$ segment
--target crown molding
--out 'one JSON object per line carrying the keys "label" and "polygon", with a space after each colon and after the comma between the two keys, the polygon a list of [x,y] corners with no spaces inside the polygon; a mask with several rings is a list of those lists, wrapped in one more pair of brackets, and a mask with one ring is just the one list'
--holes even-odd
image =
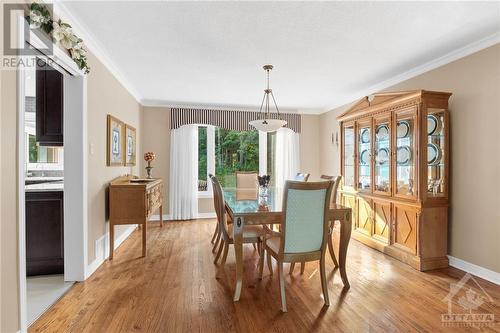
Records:
{"label": "crown molding", "polygon": [[347,97],[340,99],[327,110],[321,113],[325,113],[341,106],[351,103],[371,94],[375,93],[417,76],[455,61],[492,46],[500,43],[500,31],[462,47],[454,50],[442,56],[415,67],[409,70],[373,85],[366,89],[361,90],[351,94]]}
{"label": "crown molding", "polygon": [[[140,102],[143,107],[153,107],[176,108],[201,109],[216,110],[241,111],[258,112],[260,108],[255,106],[244,105],[216,104],[199,103],[191,102],[181,102],[158,100],[144,99],[140,101]],[[292,108],[280,108],[280,113],[288,113],[303,114],[300,109]],[[304,114],[319,114],[320,112],[316,109],[317,113],[308,112]]]}
{"label": "crown molding", "polygon": [[[140,104],[142,98],[139,92],[131,82],[126,77],[120,69],[115,65],[110,56],[102,45],[90,32],[86,25],[81,23],[61,1],[57,0],[52,2],[54,7],[55,16],[69,23],[77,35],[83,39],[87,49],[92,52],[120,83],[134,98]],[[51,1],[43,1],[49,3]]]}

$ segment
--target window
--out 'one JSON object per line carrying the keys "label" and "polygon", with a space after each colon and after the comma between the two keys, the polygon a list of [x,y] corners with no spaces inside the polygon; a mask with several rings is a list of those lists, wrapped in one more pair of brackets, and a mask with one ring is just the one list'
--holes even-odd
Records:
{"label": "window", "polygon": [[257,131],[238,131],[230,130],[209,126],[200,125],[198,128],[198,190],[200,196],[211,196],[211,186],[207,174],[215,174],[223,187],[236,187],[236,182],[235,171],[255,171],[261,174],[272,174],[274,169],[275,141],[275,133],[260,133]]}
{"label": "window", "polygon": [[198,129],[198,192],[206,192],[208,189],[207,182],[208,178],[207,159],[207,126],[199,126]]}
{"label": "window", "polygon": [[215,167],[216,175],[222,186],[231,187],[236,187],[236,180],[235,171],[254,171],[259,172],[259,133],[256,131],[237,131],[215,128]]}
{"label": "window", "polygon": [[49,147],[37,146],[36,139],[34,135],[29,135],[29,163],[59,163],[59,149],[61,148],[55,147]]}

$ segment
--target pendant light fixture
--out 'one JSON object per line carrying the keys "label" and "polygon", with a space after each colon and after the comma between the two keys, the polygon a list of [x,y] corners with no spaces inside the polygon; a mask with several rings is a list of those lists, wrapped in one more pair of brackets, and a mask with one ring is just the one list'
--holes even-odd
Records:
{"label": "pendant light fixture", "polygon": [[[265,93],[261,105],[259,113],[260,115],[260,119],[251,121],[248,123],[255,128],[260,131],[267,132],[273,132],[286,125],[288,123],[280,118],[279,110],[272,91],[269,86],[269,76],[270,72],[273,68],[273,65],[264,65],[263,68],[267,73],[267,87],[264,91]],[[270,109],[270,97],[276,109],[276,115],[272,116]]]}

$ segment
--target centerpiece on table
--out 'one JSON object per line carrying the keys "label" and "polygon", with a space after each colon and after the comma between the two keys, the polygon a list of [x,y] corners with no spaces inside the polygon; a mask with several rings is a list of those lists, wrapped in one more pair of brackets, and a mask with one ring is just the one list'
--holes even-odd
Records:
{"label": "centerpiece on table", "polygon": [[262,197],[267,197],[269,193],[269,188],[271,180],[271,176],[269,175],[264,175],[262,176],[258,176],[259,190],[259,196]]}
{"label": "centerpiece on table", "polygon": [[144,155],[144,159],[147,163],[146,171],[147,175],[146,178],[148,179],[152,179],[152,171],[153,167],[151,166],[151,162],[155,160],[156,156],[157,155],[153,152],[146,152]]}

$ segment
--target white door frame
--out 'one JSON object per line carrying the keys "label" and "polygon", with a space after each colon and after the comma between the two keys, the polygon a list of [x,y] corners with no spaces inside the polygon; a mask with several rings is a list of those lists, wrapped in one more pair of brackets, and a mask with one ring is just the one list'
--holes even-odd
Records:
{"label": "white door frame", "polygon": [[[87,159],[86,150],[87,144],[86,79],[84,74],[67,54],[54,45],[52,54],[46,54],[40,53],[39,57],[48,60],[62,69],[64,73],[64,171],[65,175],[64,184],[64,281],[85,281],[87,266],[87,235],[88,231],[87,218]],[[20,332],[27,332],[27,318],[26,264],[25,213],[25,114],[25,77],[24,68],[20,66],[17,70],[17,140],[18,176],[18,208],[19,296]],[[17,27],[18,45],[23,45],[27,40],[35,48],[39,50],[44,49],[43,44],[29,29],[25,30],[26,21],[23,17],[19,17]],[[30,35],[25,37],[25,31]]]}

